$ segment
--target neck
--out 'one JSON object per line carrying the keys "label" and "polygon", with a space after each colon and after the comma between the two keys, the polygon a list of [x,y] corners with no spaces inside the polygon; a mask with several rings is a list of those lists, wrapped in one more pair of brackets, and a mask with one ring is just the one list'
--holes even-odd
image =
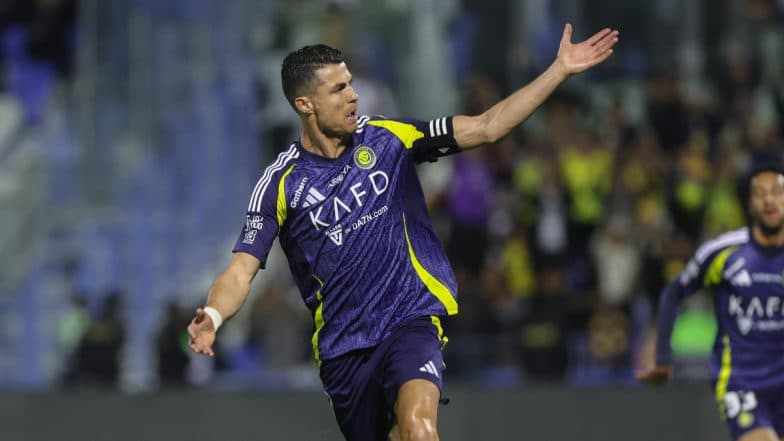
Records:
{"label": "neck", "polygon": [[334,136],[324,133],[318,126],[314,118],[302,118],[302,132],[300,142],[305,150],[311,153],[328,158],[337,158],[344,150],[347,146],[351,138],[350,135],[342,136]]}
{"label": "neck", "polygon": [[774,234],[770,235],[765,234],[759,226],[755,225],[752,229],[752,233],[756,241],[761,245],[767,247],[784,247],[784,228],[780,228],[779,231]]}

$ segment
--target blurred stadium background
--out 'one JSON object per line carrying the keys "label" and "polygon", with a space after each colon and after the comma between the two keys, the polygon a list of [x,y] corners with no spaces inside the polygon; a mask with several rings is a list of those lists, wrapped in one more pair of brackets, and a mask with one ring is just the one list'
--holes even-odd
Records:
{"label": "blurred stadium background", "polygon": [[607,25],[621,30],[621,43],[607,64],[568,81],[528,123],[496,145],[419,167],[433,217],[460,281],[461,314],[447,323],[447,391],[455,399],[440,415],[443,439],[527,438],[570,439],[721,439],[726,436],[711,398],[707,359],[715,326],[709,296],[697,296],[685,305],[674,335],[677,382],[657,392],[635,385],[633,371],[651,360],[651,333],[660,288],[677,274],[701,240],[746,222],[738,196],[739,177],[755,163],[784,159],[784,5],[783,0],[419,0],[222,0],[0,0],[0,391],[0,424],[11,439],[47,439],[63,431],[84,439],[162,439],[172,437],[251,439],[333,439],[338,435],[311,359],[309,340],[313,320],[302,305],[277,247],[243,311],[222,329],[216,360],[189,355],[184,328],[215,276],[229,260],[252,186],[265,164],[296,136],[297,119],[280,92],[279,63],[289,50],[318,41],[342,48],[349,58],[362,113],[427,118],[460,112],[477,113],[534,77],[553,60],[565,20],[574,23],[578,40]]}

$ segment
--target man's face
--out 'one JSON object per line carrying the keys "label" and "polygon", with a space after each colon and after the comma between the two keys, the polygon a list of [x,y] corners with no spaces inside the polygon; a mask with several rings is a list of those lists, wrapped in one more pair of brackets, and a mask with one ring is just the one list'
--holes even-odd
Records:
{"label": "man's face", "polygon": [[772,172],[764,172],[755,176],[751,181],[750,196],[750,212],[754,225],[759,227],[764,235],[774,235],[780,232],[784,226],[784,175],[779,174]]}
{"label": "man's face", "polygon": [[327,136],[341,136],[352,133],[357,129],[357,119],[358,95],[351,85],[352,77],[345,63],[326,65],[316,71],[318,82],[309,96],[312,103],[318,126]]}

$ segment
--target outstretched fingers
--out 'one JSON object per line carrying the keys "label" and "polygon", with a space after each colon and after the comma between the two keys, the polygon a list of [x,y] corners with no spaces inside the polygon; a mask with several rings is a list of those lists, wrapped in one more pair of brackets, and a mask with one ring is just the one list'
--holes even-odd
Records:
{"label": "outstretched fingers", "polygon": [[601,40],[609,35],[612,31],[610,28],[604,28],[592,36],[587,40],[585,41],[591,46],[595,45]]}
{"label": "outstretched fingers", "polygon": [[591,44],[595,50],[602,52],[612,48],[619,40],[619,31],[615,30],[607,33],[595,42],[591,43]]}
{"label": "outstretched fingers", "polygon": [[613,49],[608,49],[601,52],[599,52],[594,55],[592,61],[593,65],[599,64],[600,63],[604,61],[613,53]]}
{"label": "outstretched fingers", "polygon": [[596,64],[600,63],[607,59],[613,53],[613,48],[618,41],[618,30],[605,33],[603,35],[599,40],[595,42],[589,50],[590,52],[591,63]]}

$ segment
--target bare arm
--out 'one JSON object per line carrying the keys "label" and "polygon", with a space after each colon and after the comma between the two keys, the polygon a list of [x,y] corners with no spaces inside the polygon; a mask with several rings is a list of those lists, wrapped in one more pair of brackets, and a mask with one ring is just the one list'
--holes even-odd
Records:
{"label": "bare arm", "polygon": [[[260,267],[260,260],[251,254],[240,252],[236,252],[226,270],[216,278],[210,290],[206,306],[215,308],[223,319],[229,318],[239,310],[247,298],[250,291],[251,283]],[[188,327],[188,331],[190,338],[190,347],[195,352],[210,356],[214,355],[212,348],[217,332],[215,325],[210,317],[202,308],[198,308],[194,317]]]}
{"label": "bare arm", "polygon": [[214,307],[221,315],[225,319],[235,314],[241,307],[245,301],[250,291],[251,283],[260,268],[260,261],[256,257],[244,252],[236,252],[233,256],[229,265],[225,271],[216,277],[210,290],[206,306]]}
{"label": "bare arm", "polygon": [[566,24],[560,44],[557,57],[550,67],[532,82],[515,92],[480,115],[476,116],[457,115],[453,118],[454,136],[460,149],[468,149],[499,140],[524,121],[553,93],[556,88],[573,74],[581,72],[604,61],[611,55],[613,46],[618,42],[618,31],[605,28],[588,39],[578,44],[571,44],[572,25]]}

